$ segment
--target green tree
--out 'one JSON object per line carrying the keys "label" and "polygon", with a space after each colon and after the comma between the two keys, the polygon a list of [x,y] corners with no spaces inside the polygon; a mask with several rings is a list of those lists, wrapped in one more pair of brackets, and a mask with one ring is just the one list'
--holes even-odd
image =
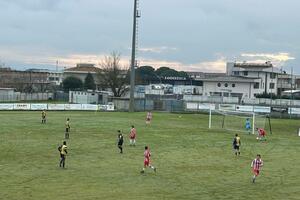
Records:
{"label": "green tree", "polygon": [[177,71],[168,67],[162,67],[158,68],[155,72],[158,76],[163,77],[183,77],[187,78],[188,76],[186,72],[182,71]]}
{"label": "green tree", "polygon": [[92,74],[89,72],[86,77],[84,83],[84,89],[89,89],[94,90],[96,89],[96,85]]}
{"label": "green tree", "polygon": [[129,71],[128,67],[121,66],[120,59],[120,54],[115,52],[114,52],[109,56],[107,56],[101,61],[100,66],[101,64],[101,69],[99,73],[98,72],[99,83],[103,90],[104,89],[110,89],[113,93],[115,97],[120,97],[126,93],[129,89],[128,85],[129,83]]}
{"label": "green tree", "polygon": [[83,88],[83,84],[82,80],[78,78],[73,76],[70,76],[66,78],[63,81],[63,87],[65,91],[74,90],[78,90]]}
{"label": "green tree", "polygon": [[143,84],[141,85],[147,84],[159,82],[159,78],[155,73],[155,69],[151,66],[142,66],[136,69],[136,84]]}

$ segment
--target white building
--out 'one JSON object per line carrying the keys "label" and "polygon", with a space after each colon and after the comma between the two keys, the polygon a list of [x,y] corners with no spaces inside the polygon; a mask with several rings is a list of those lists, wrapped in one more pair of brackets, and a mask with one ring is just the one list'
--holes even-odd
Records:
{"label": "white building", "polygon": [[63,81],[63,72],[55,71],[49,71],[48,74],[48,81],[53,84],[56,85],[61,85]]}
{"label": "white building", "polygon": [[227,67],[226,74],[218,75],[210,76],[212,77],[198,78],[198,80],[203,80],[203,89],[202,94],[205,96],[212,96],[233,97],[237,97],[241,100],[244,98],[255,98],[256,95],[265,93],[277,95],[278,89],[277,91],[278,81],[278,74],[281,72],[276,68],[274,68],[272,64],[268,62],[262,64],[258,63],[248,63],[245,62],[241,63],[227,63]]}
{"label": "white building", "polygon": [[259,81],[260,83],[260,78],[247,78],[243,77],[223,76],[225,77],[220,77],[203,79],[203,95],[206,96],[212,96],[233,97],[239,97],[240,99],[245,98],[254,98],[256,94],[258,94],[262,92],[258,86]]}
{"label": "white building", "polygon": [[95,66],[94,64],[84,63],[80,63],[75,66],[77,67],[69,68],[65,69],[63,75],[64,79],[71,76],[74,77],[76,77],[82,80],[82,82],[84,82],[86,77],[87,77],[88,73],[92,74],[93,77],[97,88],[98,88],[99,84],[99,82],[97,74],[98,73],[100,72],[100,68],[96,67]]}
{"label": "white building", "polygon": [[236,63],[232,63],[228,62],[227,65],[226,70],[227,76],[233,76],[251,78],[255,78],[260,80],[256,83],[257,93],[261,94],[264,93],[270,94],[271,93],[277,95],[278,81],[278,74],[280,74],[280,70],[279,69],[274,67],[271,62],[259,63],[250,63],[244,62],[240,63],[234,62]]}
{"label": "white building", "polygon": [[89,91],[69,91],[69,103],[82,104],[108,104],[108,101],[109,97],[113,96],[112,93],[104,91],[93,91],[87,90]]}

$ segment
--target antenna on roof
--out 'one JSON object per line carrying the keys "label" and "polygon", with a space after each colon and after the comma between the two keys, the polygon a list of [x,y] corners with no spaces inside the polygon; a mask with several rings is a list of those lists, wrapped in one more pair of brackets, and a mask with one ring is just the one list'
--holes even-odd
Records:
{"label": "antenna on roof", "polygon": [[56,62],[56,72],[58,72],[58,59]]}

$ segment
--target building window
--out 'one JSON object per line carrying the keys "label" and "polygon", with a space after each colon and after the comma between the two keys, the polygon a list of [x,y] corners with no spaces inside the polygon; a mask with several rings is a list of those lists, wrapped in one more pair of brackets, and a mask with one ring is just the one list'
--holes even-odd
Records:
{"label": "building window", "polygon": [[225,87],[228,87],[228,83],[225,83]]}
{"label": "building window", "polygon": [[217,86],[220,87],[221,87],[221,83],[218,83]]}
{"label": "building window", "polygon": [[232,87],[234,88],[236,86],[233,82]]}
{"label": "building window", "polygon": [[275,79],[276,78],[276,74],[274,73],[270,73],[270,77],[271,79]]}
{"label": "building window", "polygon": [[254,89],[259,89],[259,84],[260,83],[256,82],[254,84]]}
{"label": "building window", "polygon": [[270,89],[274,89],[275,87],[275,83],[270,83],[269,87]]}
{"label": "building window", "polygon": [[233,75],[238,76],[239,76],[239,71],[235,71],[234,70]]}
{"label": "building window", "polygon": [[228,92],[224,92],[223,95],[223,97],[229,97],[229,93]]}
{"label": "building window", "polygon": [[244,76],[248,76],[248,71],[244,71],[243,74]]}

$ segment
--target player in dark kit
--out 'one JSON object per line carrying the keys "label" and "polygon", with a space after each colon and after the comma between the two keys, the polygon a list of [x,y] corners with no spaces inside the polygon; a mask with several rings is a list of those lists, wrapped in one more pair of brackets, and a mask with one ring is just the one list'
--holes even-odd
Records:
{"label": "player in dark kit", "polygon": [[238,155],[240,155],[240,151],[241,141],[239,136],[237,135],[239,134],[236,134],[233,140],[233,148],[235,152],[236,157]]}
{"label": "player in dark kit", "polygon": [[118,148],[120,149],[120,153],[123,153],[123,145],[122,147],[124,140],[123,135],[119,129],[118,131]]}
{"label": "player in dark kit", "polygon": [[42,124],[45,124],[46,122],[46,111],[44,109],[42,112]]}

